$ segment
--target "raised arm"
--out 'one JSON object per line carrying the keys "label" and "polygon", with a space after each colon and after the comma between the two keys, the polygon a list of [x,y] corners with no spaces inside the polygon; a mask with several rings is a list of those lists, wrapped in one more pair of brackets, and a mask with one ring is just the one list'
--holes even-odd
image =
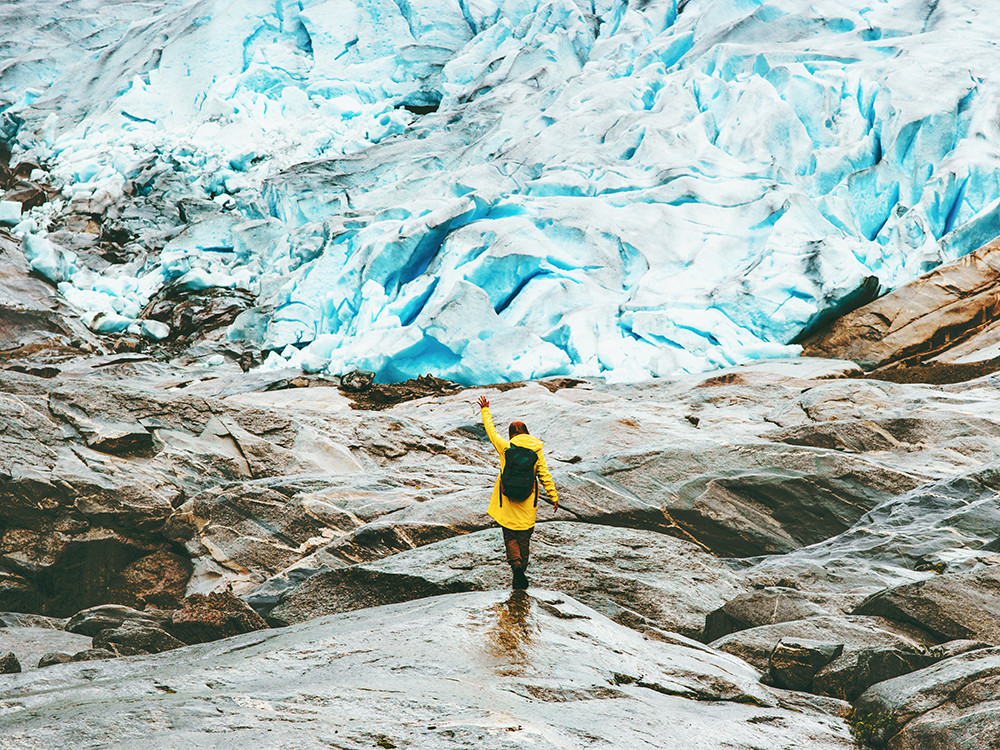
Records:
{"label": "raised arm", "polygon": [[502,455],[509,446],[509,442],[503,439],[496,430],[492,418],[489,408],[489,400],[484,396],[480,396],[478,400],[484,427],[491,442],[498,453]]}

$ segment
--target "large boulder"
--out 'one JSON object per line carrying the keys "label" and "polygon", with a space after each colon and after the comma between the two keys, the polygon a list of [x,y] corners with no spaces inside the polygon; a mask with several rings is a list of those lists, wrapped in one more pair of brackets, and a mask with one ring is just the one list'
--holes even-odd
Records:
{"label": "large boulder", "polygon": [[16,655],[12,652],[10,651],[0,654],[0,674],[8,674],[21,672],[21,665]]}
{"label": "large boulder", "polygon": [[135,623],[159,628],[170,620],[170,613],[155,610],[141,611],[122,605],[109,604],[92,607],[77,613],[70,619],[65,626],[66,631],[92,637],[105,630],[118,628],[127,623]]}
{"label": "large boulder", "polygon": [[[703,613],[743,590],[739,577],[725,564],[691,543],[662,534],[566,521],[553,521],[537,525],[532,536],[528,574],[533,585],[567,593],[619,622],[641,629],[673,631],[692,638],[701,636]],[[500,529],[492,529],[449,539],[373,562],[331,569],[316,575],[289,591],[269,616],[278,623],[299,622],[323,615],[458,591],[510,588],[510,569],[505,561]]]}
{"label": "large boulder", "polygon": [[116,628],[103,630],[94,636],[92,645],[96,649],[104,649],[115,653],[121,656],[156,653],[181,647],[187,645],[160,628],[150,624],[133,621],[126,621]]}
{"label": "large boulder", "polygon": [[844,648],[843,644],[814,641],[804,639],[782,638],[770,654],[768,676],[772,683],[779,687],[795,690],[811,691],[814,677],[817,672],[842,654]]}
{"label": "large boulder", "polygon": [[783,709],[784,695],[774,695],[747,664],[696,644],[670,644],[647,638],[558,593],[510,591],[462,593],[321,618],[282,629],[242,635],[226,641],[187,647],[181,660],[173,653],[26,673],[5,684],[4,739],[41,750],[82,745],[102,746],[121,740],[121,713],[108,708],[140,699],[155,709],[132,714],[127,731],[149,750],[177,747],[180,726],[185,737],[217,739],[222,732],[228,746],[294,747],[450,747],[463,745],[518,750],[543,746],[688,747],[695,735],[704,746],[743,749],[791,746],[820,750],[848,750],[854,746],[844,721],[802,701]]}
{"label": "large boulder", "polygon": [[39,659],[37,664],[37,668],[43,668],[59,664],[63,664],[71,661],[74,654],[64,651],[45,652]]}
{"label": "large boulder", "polygon": [[920,361],[936,355],[981,333],[989,339],[978,344],[984,350],[997,338],[986,333],[1000,311],[1000,242],[994,241],[955,261],[938,267],[916,280],[838,319],[824,330],[818,331],[803,341],[804,353],[811,356],[826,356],[857,361],[869,369],[900,361]]}
{"label": "large boulder", "polygon": [[731,633],[755,627],[837,613],[837,607],[825,601],[823,595],[810,595],[789,587],[767,586],[742,594],[727,602],[721,607],[708,613],[705,619],[703,640],[711,642]]}
{"label": "large boulder", "polygon": [[966,652],[990,647],[987,643],[967,640],[957,640],[924,649],[910,650],[893,647],[886,647],[863,650],[858,659],[858,666],[854,676],[854,686],[851,698],[856,697],[873,685],[926,667],[950,657]]}
{"label": "large boulder", "polygon": [[[711,646],[739,657],[761,670],[775,673],[776,683],[844,700],[851,700],[859,691],[855,679],[862,656],[873,649],[891,647],[912,651],[920,651],[932,642],[931,637],[915,628],[903,626],[881,618],[845,615],[837,616],[826,615],[751,628],[727,635],[712,642]],[[807,642],[808,646],[782,647],[781,643],[798,643]],[[778,650],[778,662],[772,658]]]}
{"label": "large boulder", "polygon": [[113,659],[119,655],[112,650],[101,648],[89,648],[74,654],[69,659],[70,662],[82,662]]}
{"label": "large boulder", "polygon": [[831,616],[827,615],[751,628],[730,634],[711,642],[710,646],[735,655],[763,671],[768,669],[770,656],[776,646],[785,638],[802,639],[819,642],[840,644],[844,646],[843,654],[857,654],[863,647],[900,646],[911,648],[918,648],[931,642],[927,634],[881,618],[852,615]]}
{"label": "large boulder", "polygon": [[221,639],[257,630],[269,628],[267,622],[245,603],[231,594],[224,592],[214,592],[207,595],[195,594],[184,600],[182,607],[172,613],[169,621],[163,627],[172,635],[185,643],[199,643]]}
{"label": "large boulder", "polygon": [[977,639],[1000,645],[1000,567],[990,567],[965,573],[933,576],[925,580],[903,585],[875,594],[864,601],[853,611],[857,614],[874,615],[919,627],[944,640],[959,639]]}
{"label": "large boulder", "polygon": [[1000,700],[997,688],[1000,683],[1000,650],[996,647],[971,651],[946,659],[924,669],[878,683],[868,689],[857,701],[853,718],[861,738],[879,746],[887,746],[893,750],[923,750],[927,748],[942,748],[994,750],[1000,746]]}

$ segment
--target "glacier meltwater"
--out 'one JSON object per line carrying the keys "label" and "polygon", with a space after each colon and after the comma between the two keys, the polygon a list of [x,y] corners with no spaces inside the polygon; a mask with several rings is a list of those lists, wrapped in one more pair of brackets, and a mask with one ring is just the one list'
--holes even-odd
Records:
{"label": "glacier meltwater", "polygon": [[[33,210],[4,213],[33,268],[51,280],[94,330],[169,338],[169,327],[142,317],[143,306],[162,288],[237,287],[256,295],[256,306],[236,319],[226,336],[270,353],[263,366],[338,373],[364,367],[386,382],[429,373],[468,384],[563,374],[633,380],[716,368],[756,358],[794,355],[796,336],[858,298],[899,285],[1000,235],[999,15],[992,0],[57,0],[33,0],[0,8],[5,62],[0,68],[0,136],[18,159],[42,162],[61,197]],[[124,226],[143,250],[126,261],[97,261],[52,233],[70,213]]]}

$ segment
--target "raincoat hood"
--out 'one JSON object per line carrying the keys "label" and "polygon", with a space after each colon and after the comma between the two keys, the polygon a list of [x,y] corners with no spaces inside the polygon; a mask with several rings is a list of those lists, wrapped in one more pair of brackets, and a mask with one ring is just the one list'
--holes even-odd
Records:
{"label": "raincoat hood", "polygon": [[533,450],[537,452],[542,449],[544,444],[543,441],[529,434],[520,433],[514,436],[509,442],[515,445]]}

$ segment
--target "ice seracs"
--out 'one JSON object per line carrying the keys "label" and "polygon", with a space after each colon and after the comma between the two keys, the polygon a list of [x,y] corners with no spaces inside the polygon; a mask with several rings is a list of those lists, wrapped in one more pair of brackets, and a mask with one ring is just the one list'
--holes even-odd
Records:
{"label": "ice seracs", "polygon": [[[12,63],[0,73],[1,129],[18,157],[47,160],[63,203],[29,211],[17,227],[33,269],[53,280],[97,330],[151,329],[136,319],[162,285],[239,287],[258,295],[259,307],[236,320],[228,335],[271,352],[264,366],[374,370],[383,381],[429,372],[468,383],[574,374],[632,380],[797,353],[793,340],[831,311],[911,280],[936,264],[962,256],[1000,233],[1000,138],[995,121],[998,20],[986,0],[966,0],[931,6],[917,0],[700,0],[633,3],[613,0],[419,0],[190,2],[159,0],[124,9],[117,3],[39,2],[38,35],[26,34],[24,17],[4,27]],[[126,226],[150,251],[138,261],[92,267],[50,238],[54,220],[72,210]],[[74,55],[56,51],[41,65],[38,50],[58,48],[48,23],[89,30]]]}

